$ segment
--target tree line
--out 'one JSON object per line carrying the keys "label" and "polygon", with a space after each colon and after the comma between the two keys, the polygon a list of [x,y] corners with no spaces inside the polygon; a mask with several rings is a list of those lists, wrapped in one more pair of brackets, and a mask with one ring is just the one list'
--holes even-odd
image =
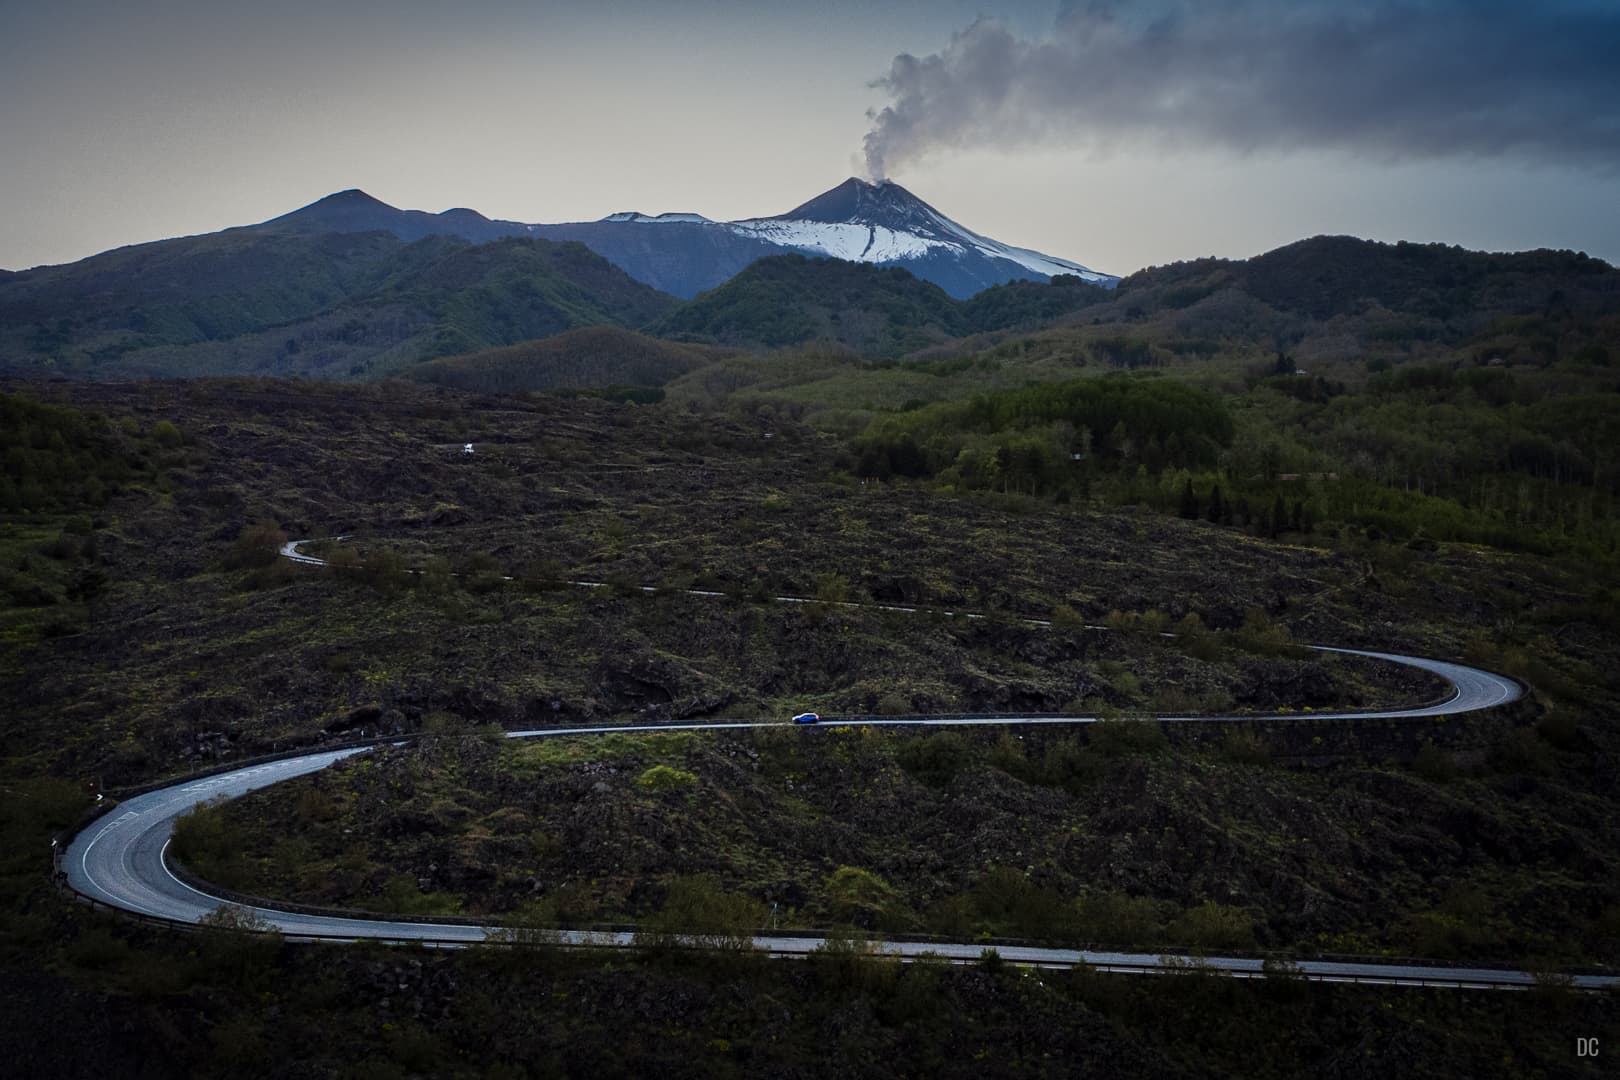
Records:
{"label": "tree line", "polygon": [[1111,374],[1105,377],[978,394],[964,400],[936,403],[906,413],[879,415],[853,444],[854,472],[863,477],[939,478],[953,486],[1037,495],[1071,492],[1097,474],[1144,467],[1156,475],[1167,468],[1212,469],[1233,437],[1234,423],[1225,405],[1215,396],[1176,381]]}

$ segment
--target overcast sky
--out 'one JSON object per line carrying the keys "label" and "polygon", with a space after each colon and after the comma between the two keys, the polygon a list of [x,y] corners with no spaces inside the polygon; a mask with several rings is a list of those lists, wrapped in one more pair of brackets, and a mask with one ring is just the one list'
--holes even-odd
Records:
{"label": "overcast sky", "polygon": [[694,211],[722,219],[780,213],[854,174],[885,173],[973,230],[1115,273],[1202,255],[1245,257],[1321,232],[1453,243],[1480,249],[1575,248],[1620,264],[1620,2],[1372,0],[1342,6],[1304,0],[1074,0],[1070,2],[603,0],[585,3],[506,0],[234,3],[230,0],[0,0],[0,268],[71,261],[111,247],[264,220],[350,186],[404,208],[471,207],[492,217],[544,222],[593,219],[618,210]]}

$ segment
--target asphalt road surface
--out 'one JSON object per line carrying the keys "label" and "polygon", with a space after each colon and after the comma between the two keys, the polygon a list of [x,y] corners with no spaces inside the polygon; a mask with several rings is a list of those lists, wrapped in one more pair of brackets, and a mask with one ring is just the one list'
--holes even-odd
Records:
{"label": "asphalt road surface", "polygon": [[[67,846],[60,865],[69,885],[83,897],[132,914],[192,925],[225,902],[182,881],[167,867],[166,854],[176,818],[201,802],[237,797],[250,791],[319,770],[364,748],[312,753],[175,784],[125,801],[83,830]],[[1399,654],[1318,646],[1320,650],[1375,658],[1432,672],[1450,683],[1454,692],[1442,702],[1409,708],[1311,713],[1314,718],[1415,718],[1466,713],[1509,703],[1524,693],[1517,681],[1465,665]],[[450,947],[483,943],[494,927],[322,916],[257,907],[249,911],[291,939],[415,941]],[[1519,970],[1301,960],[1296,972],[1306,979],[1413,986],[1520,989],[1535,985],[1535,975]],[[1262,960],[1250,957],[1192,957],[1003,945],[996,950],[1005,961],[1059,968],[1085,963],[1101,970],[1164,975],[1193,962],[1235,977],[1262,977]],[[1084,724],[1096,718],[993,715],[825,718],[821,725],[924,726]],[[618,732],[718,730],[783,726],[783,720],[549,729],[509,732],[511,738],[586,736]],[[879,941],[872,946],[904,959],[930,954],[955,962],[977,962],[983,944]],[[820,936],[769,935],[755,938],[756,948],[776,956],[804,956],[824,944]],[[559,945],[630,946],[628,933],[559,932],[553,937]],[[1161,722],[1194,723],[1265,719],[1261,714],[1161,717]],[[1615,976],[1576,975],[1572,986],[1595,991],[1620,985]],[[298,542],[289,543],[281,553],[296,561],[319,565],[321,560],[297,552]]]}

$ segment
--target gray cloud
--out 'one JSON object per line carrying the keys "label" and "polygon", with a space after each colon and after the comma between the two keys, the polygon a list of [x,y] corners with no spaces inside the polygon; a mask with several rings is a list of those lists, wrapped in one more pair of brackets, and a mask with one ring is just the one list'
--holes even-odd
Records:
{"label": "gray cloud", "polygon": [[1491,0],[1378,0],[1345,6],[1283,0],[1163,0],[1153,3],[1084,0],[1064,4],[1050,36],[1023,39],[999,21],[982,19],[955,35],[945,50],[920,58],[903,54],[874,86],[888,92],[890,104],[875,112],[864,144],[868,169],[874,179],[938,149],[1059,145],[1107,151],[1119,145],[1216,146],[1240,151],[1339,149],[1382,160],[1481,156],[1518,158],[1609,170],[1620,164],[1620,14],[1613,5]]}

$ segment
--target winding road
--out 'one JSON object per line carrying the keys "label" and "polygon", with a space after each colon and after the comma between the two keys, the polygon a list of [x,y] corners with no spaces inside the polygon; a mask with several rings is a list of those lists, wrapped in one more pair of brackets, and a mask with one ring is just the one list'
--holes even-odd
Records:
{"label": "winding road", "polygon": [[[168,867],[166,855],[176,818],[205,800],[232,797],[316,771],[368,747],[310,753],[174,784],[124,801],[76,835],[61,854],[60,867],[68,885],[82,897],[133,915],[193,925],[227,901],[182,882]],[[313,915],[265,907],[247,909],[290,939],[352,941],[366,939],[459,947],[483,943],[499,927]],[[1323,651],[1375,658],[1432,672],[1450,683],[1454,691],[1444,702],[1411,708],[1310,714],[1317,719],[1414,718],[1475,712],[1517,700],[1524,692],[1517,681],[1464,665],[1405,655],[1319,646]],[[1536,984],[1536,976],[1521,970],[1305,960],[1295,963],[1296,974],[1310,980],[1456,988],[1524,989]],[[996,951],[1008,962],[1058,968],[1086,964],[1103,971],[1166,974],[1194,963],[1234,977],[1263,977],[1262,960],[1250,957],[1198,957],[1001,945]],[[824,725],[920,726],[1084,724],[1096,718],[980,715],[940,717],[829,718]],[[721,731],[785,726],[782,721],[740,721],[509,731],[509,738],[546,738],[654,731]],[[872,947],[905,960],[929,954],[957,963],[977,962],[984,947],[978,943],[877,941]],[[824,944],[820,936],[760,935],[754,947],[772,956],[803,957]],[[557,934],[558,945],[631,946],[631,934],[564,931]],[[1620,977],[1576,974],[1570,981],[1576,989],[1601,990],[1620,986]],[[1161,722],[1184,723],[1257,719],[1254,713],[1237,716],[1160,717]],[[286,558],[319,566],[322,560],[299,552],[297,540],[282,549]]]}

